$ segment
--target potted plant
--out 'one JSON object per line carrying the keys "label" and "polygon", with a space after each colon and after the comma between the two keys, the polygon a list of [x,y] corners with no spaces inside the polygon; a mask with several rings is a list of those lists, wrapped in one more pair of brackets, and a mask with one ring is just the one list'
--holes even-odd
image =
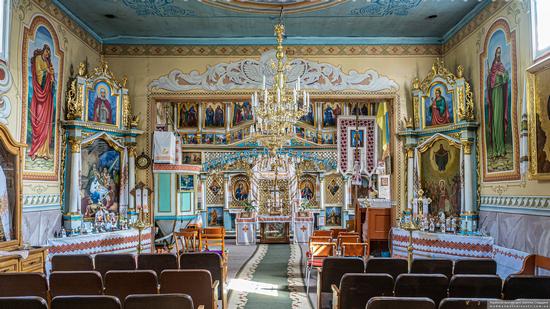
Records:
{"label": "potted plant", "polygon": [[256,211],[257,207],[252,204],[251,202],[247,201],[243,201],[240,203],[243,210],[243,212],[241,212],[241,217],[244,218],[250,218],[252,217],[254,212]]}

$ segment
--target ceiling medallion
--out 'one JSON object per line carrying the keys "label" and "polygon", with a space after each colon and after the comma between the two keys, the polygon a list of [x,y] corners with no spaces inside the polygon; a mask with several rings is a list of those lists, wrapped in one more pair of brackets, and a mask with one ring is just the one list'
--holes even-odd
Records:
{"label": "ceiling medallion", "polygon": [[213,6],[233,11],[248,13],[279,15],[281,6],[283,6],[286,14],[302,13],[316,11],[328,8],[347,2],[347,0],[231,0],[227,1],[211,0],[203,0],[202,3]]}

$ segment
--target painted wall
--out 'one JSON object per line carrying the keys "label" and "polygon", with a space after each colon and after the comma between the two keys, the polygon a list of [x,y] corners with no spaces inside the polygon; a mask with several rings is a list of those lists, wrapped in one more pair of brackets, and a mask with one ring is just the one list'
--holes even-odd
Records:
{"label": "painted wall", "polygon": [[[92,38],[65,15],[60,12],[50,1],[12,0],[12,13],[10,30],[8,67],[12,76],[13,83],[7,95],[11,103],[11,113],[7,119],[9,131],[15,139],[25,143],[26,139],[22,134],[23,112],[22,104],[24,99],[23,78],[22,60],[26,52],[22,48],[25,27],[29,27],[33,19],[39,16],[44,17],[52,26],[59,39],[59,47],[64,52],[63,80],[57,82],[57,87],[62,87],[61,91],[62,95],[57,99],[57,106],[60,110],[59,117],[63,117],[64,98],[67,80],[70,74],[71,64],[77,69],[80,62],[87,59],[91,67],[95,67],[99,59],[99,43]],[[23,180],[23,240],[31,244],[44,244],[48,237],[52,236],[54,231],[60,228],[61,218],[60,181],[58,176],[56,180]],[[63,175],[61,170],[58,175]]]}
{"label": "painted wall", "polygon": [[[147,106],[150,101],[148,86],[151,81],[170,72],[175,69],[185,72],[195,71],[202,73],[209,67],[219,63],[227,63],[247,58],[258,59],[260,55],[250,55],[250,51],[259,48],[252,46],[231,47],[233,51],[231,56],[224,56],[221,52],[212,51],[206,55],[180,56],[171,55],[157,56],[142,52],[138,48],[136,56],[128,55],[115,55],[108,52],[107,60],[114,72],[123,73],[128,76],[128,86],[132,100],[133,113],[141,115],[140,129],[147,129],[152,118]],[[295,58],[299,57],[314,61],[329,63],[342,68],[343,73],[353,70],[361,73],[369,69],[375,70],[380,74],[388,77],[393,80],[399,85],[398,96],[398,105],[394,110],[394,120],[401,126],[400,120],[406,115],[407,106],[410,105],[410,95],[409,86],[413,77],[426,75],[436,57],[436,53],[428,51],[422,55],[412,55],[402,47],[397,47],[394,54],[375,55],[367,54],[354,55],[343,50],[350,47],[337,46],[332,49],[319,50],[312,56],[306,56],[299,53],[294,54],[290,57]],[[405,192],[404,154],[398,145],[394,162],[401,170],[393,175],[397,187],[395,199],[405,202],[400,198]],[[138,139],[138,154],[143,150],[150,154],[150,137],[152,132],[147,132]],[[146,171],[137,170],[137,178],[151,183],[152,177]],[[391,141],[396,146],[399,142],[395,135]],[[171,47],[162,47],[163,50],[171,51]],[[202,47],[184,47],[191,50]],[[291,47],[300,51],[300,47]],[[187,94],[181,93],[182,98]],[[239,52],[244,49],[248,51]]]}
{"label": "painted wall", "polygon": [[[481,202],[480,222],[481,230],[494,237],[498,245],[528,252],[535,252],[550,256],[550,236],[546,231],[550,230],[550,197],[548,193],[549,182],[529,179],[525,161],[521,169],[521,179],[512,181],[483,181],[480,186]],[[510,26],[510,31],[515,31],[517,63],[517,123],[519,134],[517,141],[519,144],[521,133],[521,118],[524,93],[525,71],[532,64],[531,39],[531,25],[529,9],[529,1],[521,1],[517,0],[502,4],[492,4],[466,27],[469,31],[463,31],[449,44],[444,47],[445,52],[444,59],[449,68],[454,68],[460,64],[464,66],[466,78],[471,81],[475,98],[478,121],[480,119],[482,99],[480,56],[483,50],[487,34],[494,23],[498,20],[504,19]],[[527,153],[520,153],[520,157],[527,156]],[[482,139],[479,133],[478,140]]]}

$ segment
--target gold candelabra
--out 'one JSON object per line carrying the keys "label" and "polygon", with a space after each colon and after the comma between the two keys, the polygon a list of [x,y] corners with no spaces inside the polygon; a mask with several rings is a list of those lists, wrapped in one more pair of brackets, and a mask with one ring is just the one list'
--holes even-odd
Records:
{"label": "gold candelabra", "polygon": [[138,244],[136,248],[138,254],[141,254],[143,250],[142,241],[142,237],[143,231],[151,226],[149,213],[149,197],[152,193],[149,187],[147,187],[143,182],[139,182],[130,192],[134,197],[135,205],[134,204],[135,209],[138,213],[136,222],[132,223],[131,227],[135,228],[138,232]]}
{"label": "gold candelabra", "polygon": [[[399,218],[400,228],[409,232],[407,251],[408,255],[407,253],[408,269],[410,273],[413,259],[413,232],[419,230],[420,230],[420,218],[422,218],[423,209],[422,205],[419,205],[418,206],[417,218],[413,218],[412,207],[403,213],[400,219]],[[422,204],[422,198],[424,193],[421,188],[418,192],[418,196],[417,201]]]}

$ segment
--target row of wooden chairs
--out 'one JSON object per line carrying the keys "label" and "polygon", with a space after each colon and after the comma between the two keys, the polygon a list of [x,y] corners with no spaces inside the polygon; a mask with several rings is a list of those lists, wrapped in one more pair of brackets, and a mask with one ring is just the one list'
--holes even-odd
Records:
{"label": "row of wooden chairs", "polygon": [[159,278],[153,270],[113,270],[106,273],[104,283],[99,273],[95,271],[69,272],[53,272],[50,276],[49,286],[44,274],[38,273],[8,273],[0,274],[0,297],[36,296],[45,299],[53,299],[59,296],[90,295],[108,295],[124,301],[128,295],[137,294],[164,294],[179,293],[189,295],[196,304],[204,305],[205,309],[213,309],[217,307],[219,281],[213,281],[209,271],[202,269],[192,269],[190,270],[163,270]]}
{"label": "row of wooden chairs", "polygon": [[[155,295],[149,294],[136,294],[134,295],[129,295],[122,301],[116,297],[107,295],[90,295],[62,296],[54,297],[51,302],[51,309],[122,309],[121,303],[124,303],[124,309],[176,308],[181,309],[194,309],[193,301],[189,295],[183,294],[159,294]],[[0,308],[7,309],[48,309],[48,304],[43,298],[34,296],[28,296],[24,297],[0,297]],[[204,306],[200,305],[196,309],[204,309]]]}
{"label": "row of wooden chairs", "polygon": [[209,228],[188,228],[182,229],[178,232],[174,232],[176,251],[178,254],[184,252],[213,251],[223,256],[225,253],[225,240],[226,232],[224,227],[211,227]]}
{"label": "row of wooden chairs", "polygon": [[227,277],[225,264],[219,254],[211,252],[196,252],[194,253],[183,253],[179,255],[179,259],[175,254],[141,254],[136,256],[129,254],[110,254],[96,255],[94,259],[88,255],[56,255],[52,257],[52,274],[61,271],[98,271],[104,279],[107,271],[118,270],[153,270],[159,278],[163,270],[192,269],[205,269],[210,273],[213,280],[219,281],[218,290],[219,301],[221,299],[223,308],[227,305],[225,289],[225,282]]}
{"label": "row of wooden chairs", "polygon": [[490,304],[497,308],[533,308],[530,306],[541,306],[535,301],[531,301],[525,300],[519,301],[506,301],[495,299],[458,298],[446,298],[441,301],[438,307],[431,299],[423,297],[380,297],[374,297],[370,299],[365,309],[401,309],[403,308],[412,309],[485,309],[490,308]]}
{"label": "row of wooden chairs", "polygon": [[[437,305],[444,297],[467,297],[516,299],[521,298],[542,298],[546,295],[550,296],[550,277],[540,277],[512,276],[508,278],[503,286],[502,279],[495,274],[459,274],[449,277],[439,273],[426,274],[406,272],[406,261],[401,274],[391,268],[391,263],[399,260],[395,259],[373,258],[367,260],[366,267],[364,261],[359,258],[329,257],[324,260],[319,272],[317,283],[317,297],[319,306],[327,293],[332,293],[334,303],[342,302],[346,303],[345,299],[352,303],[359,301],[363,308],[370,297],[379,296],[408,296],[422,296],[431,298]],[[349,308],[348,304],[339,308]]]}

